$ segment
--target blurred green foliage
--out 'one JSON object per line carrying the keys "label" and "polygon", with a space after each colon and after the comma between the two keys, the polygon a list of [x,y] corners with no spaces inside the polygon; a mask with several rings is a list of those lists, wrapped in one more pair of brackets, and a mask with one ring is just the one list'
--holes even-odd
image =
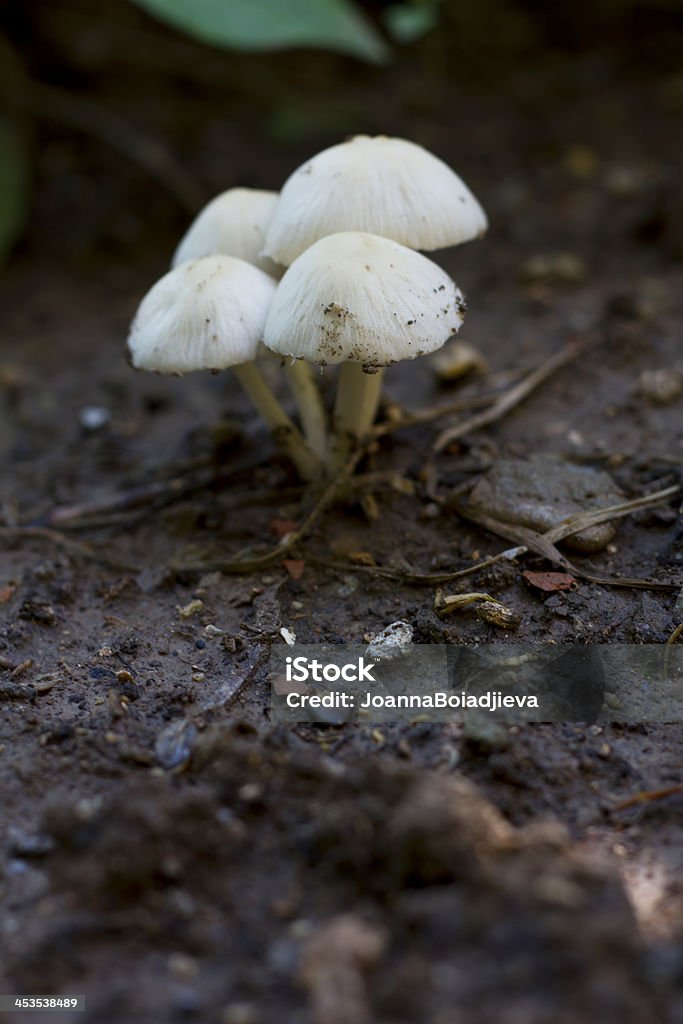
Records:
{"label": "blurred green foliage", "polygon": [[385,10],[383,16],[383,21],[387,31],[392,40],[399,44],[407,44],[417,40],[437,26],[439,18],[439,8],[441,0],[411,0],[407,2],[390,4]]}
{"label": "blurred green foliage", "polygon": [[[202,42],[219,47],[249,52],[268,51],[301,47],[339,53],[377,64],[385,64],[392,55],[392,43],[405,44],[414,42],[436,25],[442,0],[399,0],[384,6],[375,23],[363,9],[362,0],[131,0],[134,4],[162,22]],[[31,112],[25,98],[31,95],[32,84],[19,49],[15,48],[9,33],[0,32],[0,100],[7,113],[0,112],[0,266],[4,263],[14,244],[22,234],[30,204],[31,162],[24,129],[31,125]],[[310,112],[286,104],[281,107],[275,106],[271,125],[277,137],[290,137],[307,131]],[[97,17],[97,4],[92,0],[93,17]],[[354,125],[350,123],[344,127],[351,131]]]}
{"label": "blurred green foliage", "polygon": [[292,47],[316,47],[349,54],[372,62],[381,63],[388,59],[389,49],[381,36],[352,0],[133,0],[140,6],[158,18],[205,42],[242,50],[265,50]]}

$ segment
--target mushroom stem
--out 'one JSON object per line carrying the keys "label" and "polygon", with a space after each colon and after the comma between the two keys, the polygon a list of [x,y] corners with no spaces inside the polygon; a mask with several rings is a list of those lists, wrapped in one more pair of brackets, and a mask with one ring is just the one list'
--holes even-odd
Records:
{"label": "mushroom stem", "polygon": [[380,400],[384,371],[384,367],[380,367],[371,372],[367,372],[360,363],[348,362],[341,365],[333,420],[334,430],[333,450],[331,460],[331,468],[336,469],[347,457],[353,445],[367,433],[375,419]]}
{"label": "mushroom stem", "polygon": [[297,405],[305,437],[312,451],[321,459],[325,459],[327,452],[327,418],[318,387],[315,382],[311,366],[302,359],[287,363],[286,368],[289,384]]}
{"label": "mushroom stem", "polygon": [[292,461],[302,479],[309,481],[321,477],[321,463],[304,441],[303,437],[275,397],[255,364],[251,362],[233,366],[232,368],[240,384],[257,410],[261,415],[269,428],[276,444]]}

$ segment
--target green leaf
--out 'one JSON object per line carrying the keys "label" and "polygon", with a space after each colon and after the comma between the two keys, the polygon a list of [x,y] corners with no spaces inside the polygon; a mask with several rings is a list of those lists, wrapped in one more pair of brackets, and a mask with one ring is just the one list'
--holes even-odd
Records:
{"label": "green leaf", "polygon": [[28,211],[29,188],[28,186],[30,174],[28,157],[21,136],[11,121],[0,115],[0,264],[4,263],[16,241],[22,232]]}
{"label": "green leaf", "polygon": [[383,16],[384,23],[389,34],[395,42],[405,44],[413,42],[420,38],[437,25],[439,20],[438,7],[439,0],[417,0],[417,2],[408,2],[392,4],[385,9]]}
{"label": "green leaf", "polygon": [[388,48],[381,36],[351,0],[133,0],[140,6],[161,20],[205,42],[218,46],[243,50],[271,50],[295,47],[319,48],[350,54],[372,62],[383,63],[388,57]]}

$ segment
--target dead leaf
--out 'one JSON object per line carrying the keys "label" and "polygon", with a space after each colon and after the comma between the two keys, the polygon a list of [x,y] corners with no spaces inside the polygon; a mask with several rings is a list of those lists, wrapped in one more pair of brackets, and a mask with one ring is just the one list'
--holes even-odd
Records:
{"label": "dead leaf", "polygon": [[347,553],[348,560],[355,564],[370,566],[375,566],[376,562],[373,556],[370,552],[358,550],[360,551],[352,551]]}
{"label": "dead leaf", "polygon": [[7,603],[14,595],[16,591],[16,585],[8,584],[0,589],[0,604]]}
{"label": "dead leaf", "polygon": [[293,580],[299,580],[303,575],[305,568],[305,560],[301,559],[284,559],[282,563],[283,566],[286,571]]}
{"label": "dead leaf", "polygon": [[562,591],[570,589],[576,581],[574,577],[568,573],[552,572],[541,572],[525,571],[521,574],[529,585],[545,592],[551,592]]}
{"label": "dead leaf", "polygon": [[269,526],[271,533],[276,537],[281,538],[297,530],[299,525],[297,522],[291,520],[275,518],[270,521]]}

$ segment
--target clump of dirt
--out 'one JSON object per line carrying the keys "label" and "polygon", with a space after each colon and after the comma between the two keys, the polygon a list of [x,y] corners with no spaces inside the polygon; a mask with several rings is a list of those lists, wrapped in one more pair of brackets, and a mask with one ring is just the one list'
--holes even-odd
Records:
{"label": "clump of dirt", "polygon": [[[248,1002],[256,1020],[288,1019],[304,1006],[306,989],[314,994],[313,1006],[326,1004],[339,983],[342,990],[334,1021],[352,1024],[359,997],[373,1020],[439,1020],[442,1005],[456,1006],[467,1021],[576,1021],[597,1013],[607,1022],[655,1022],[659,1001],[623,890],[609,868],[576,851],[560,824],[538,820],[521,828],[513,827],[473,783],[460,775],[441,775],[373,758],[345,766],[283,734],[279,740],[216,725],[203,734],[187,775],[136,783],[104,801],[53,799],[42,824],[53,845],[41,862],[53,891],[41,927],[23,936],[5,968],[28,989],[77,981],[86,962],[98,963],[98,949],[117,938],[122,974],[119,990],[133,1016],[144,1011],[151,994],[135,993],[136,979],[143,970],[161,1013],[172,1012],[178,993],[164,984],[163,959],[171,954],[202,959],[187,984],[203,1014],[215,1012],[216,997]],[[342,949],[344,929],[363,938],[341,984],[323,954],[332,938]],[[91,1003],[107,1020],[108,1006],[96,971],[88,986]],[[269,981],[259,991],[253,981],[267,968]]]}

